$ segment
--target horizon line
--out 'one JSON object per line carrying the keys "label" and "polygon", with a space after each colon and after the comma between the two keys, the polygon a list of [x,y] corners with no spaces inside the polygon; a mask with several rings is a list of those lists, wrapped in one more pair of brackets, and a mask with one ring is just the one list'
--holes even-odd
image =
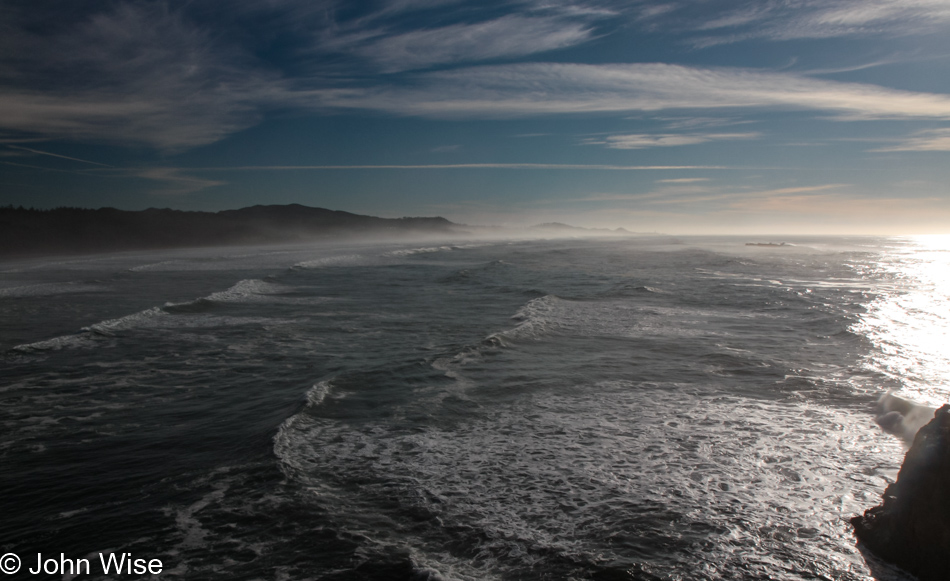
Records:
{"label": "horizon line", "polygon": [[659,170],[714,170],[747,169],[729,166],[703,165],[625,165],[603,164],[556,164],[534,163],[470,163],[468,164],[387,164],[371,165],[367,164],[355,165],[308,165],[286,166],[252,166],[176,168],[182,171],[270,171],[317,170],[426,169],[552,169],[575,170],[612,170],[616,171]]}

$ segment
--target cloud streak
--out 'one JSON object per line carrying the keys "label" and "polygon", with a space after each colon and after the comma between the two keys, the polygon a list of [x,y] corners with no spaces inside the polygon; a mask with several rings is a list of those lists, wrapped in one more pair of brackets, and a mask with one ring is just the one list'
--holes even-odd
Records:
{"label": "cloud streak", "polygon": [[895,145],[871,150],[873,152],[927,152],[950,151],[950,129],[944,128],[942,129],[928,130],[918,132]]}
{"label": "cloud streak", "polygon": [[[756,38],[782,40],[872,36],[894,37],[941,32],[950,21],[950,4],[942,0],[802,0],[795,2],[735,2],[731,0],[721,0],[706,7],[714,16],[694,19],[693,29],[703,34],[692,42],[701,47],[736,42]],[[689,22],[691,17],[680,14],[680,18]]]}
{"label": "cloud streak", "polygon": [[908,226],[900,226],[901,221],[908,220],[912,223],[921,221],[921,216],[925,216],[937,223],[946,221],[950,216],[950,211],[944,199],[937,197],[890,197],[884,198],[864,197],[834,193],[812,195],[782,195],[764,198],[748,198],[735,201],[720,211],[767,215],[795,216],[841,223],[860,222],[867,220],[878,221],[875,225],[892,231],[898,223],[898,232]]}
{"label": "cloud streak", "polygon": [[160,195],[175,196],[182,196],[194,193],[212,187],[226,185],[224,181],[205,179],[183,174],[181,168],[147,168],[143,169],[133,169],[125,172],[126,177],[144,178],[160,184],[159,189],[153,192]]}
{"label": "cloud streak", "polygon": [[[257,124],[272,110],[318,113],[368,110],[400,115],[444,119],[512,118],[545,115],[746,109],[801,110],[833,114],[839,120],[878,119],[950,119],[950,95],[904,91],[869,84],[843,83],[800,75],[735,68],[707,68],[658,63],[617,64],[531,63],[480,66],[404,74],[358,76],[301,68],[292,77],[208,29],[162,1],[116,4],[40,34],[27,24],[26,11],[8,9],[0,26],[0,130],[26,136],[144,145],[171,153],[215,142]],[[411,10],[426,10],[446,4],[440,0],[399,1],[332,33],[332,2],[309,7],[295,1],[274,2],[266,6],[314,12],[306,22],[323,22],[311,42],[365,60],[390,72],[498,58],[515,58],[585,42],[593,38],[593,19],[617,14],[604,6],[551,7],[543,3],[492,19],[400,30],[389,19]],[[836,0],[825,3],[803,0],[795,11],[797,21],[814,20],[823,26],[865,26],[876,23],[950,19],[950,5],[934,0]],[[719,140],[756,138],[756,133],[706,133],[683,127],[684,132],[618,134],[595,143],[614,149],[681,146]],[[720,31],[779,18],[785,4],[755,3],[708,20],[705,29]],[[942,136],[921,134],[893,151],[943,150]],[[653,13],[654,18],[670,18],[679,11],[670,7]]]}
{"label": "cloud streak", "polygon": [[108,164],[71,157],[25,147],[13,145],[8,145],[9,148],[24,151],[38,155],[44,155],[67,160],[73,161],[104,167],[114,167]]}
{"label": "cloud streak", "polygon": [[216,43],[212,36],[161,3],[128,3],[117,5],[113,11],[95,13],[70,26],[57,28],[57,32],[40,36],[17,29],[16,40],[0,52],[0,76],[8,87],[0,94],[0,128],[49,137],[143,144],[170,151],[211,143],[258,122],[262,106],[279,99],[285,90],[278,77],[256,68],[241,50]]}
{"label": "cloud streak", "polygon": [[764,206],[774,199],[805,199],[823,192],[848,187],[848,184],[824,184],[812,186],[799,186],[774,189],[739,191],[726,187],[714,187],[694,184],[707,178],[687,179],[659,180],[657,182],[672,184],[651,191],[640,193],[618,194],[601,193],[573,199],[567,201],[582,203],[624,202],[639,206],[673,206],[696,207],[710,202],[725,203],[729,207],[736,205]]}
{"label": "cloud streak", "polygon": [[592,139],[584,140],[584,144],[602,145],[611,149],[640,149],[656,147],[669,147],[701,144],[714,141],[757,139],[760,133],[750,132],[748,133],[686,134],[639,134],[611,135],[602,140]]}
{"label": "cloud streak", "polygon": [[384,72],[393,72],[427,67],[434,64],[468,62],[504,57],[518,57],[575,45],[590,40],[592,32],[591,28],[579,22],[570,22],[560,18],[546,17],[527,17],[511,15],[484,22],[469,24],[457,24],[435,28],[415,30],[399,34],[385,36],[353,49],[354,53],[369,59],[379,65]]}
{"label": "cloud streak", "polygon": [[950,95],[904,91],[867,84],[836,82],[790,74],[726,68],[701,68],[659,63],[619,65],[529,63],[498,66],[486,66],[417,75],[415,85],[380,87],[346,92],[316,91],[309,94],[311,105],[350,109],[372,109],[407,115],[440,118],[466,117],[507,118],[548,114],[746,108],[823,111],[836,114],[838,119],[950,119]]}

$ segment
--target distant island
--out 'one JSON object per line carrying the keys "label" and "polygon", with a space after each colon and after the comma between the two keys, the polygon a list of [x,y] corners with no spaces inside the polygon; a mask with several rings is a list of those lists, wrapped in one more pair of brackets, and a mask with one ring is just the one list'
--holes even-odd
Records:
{"label": "distant island", "polygon": [[390,219],[292,204],[288,205],[260,205],[234,210],[210,212],[151,209],[140,211],[127,211],[110,208],[91,209],[63,208],[40,210],[8,206],[0,208],[0,259],[59,254],[81,254],[116,251],[247,244],[289,243],[341,237],[372,236],[397,238],[414,236],[463,235],[467,233],[465,227],[440,217],[410,217]]}

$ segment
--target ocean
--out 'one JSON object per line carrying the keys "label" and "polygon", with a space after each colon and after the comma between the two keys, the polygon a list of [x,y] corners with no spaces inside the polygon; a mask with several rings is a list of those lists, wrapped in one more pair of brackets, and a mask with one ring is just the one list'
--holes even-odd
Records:
{"label": "ocean", "polygon": [[950,240],[938,238],[785,238],[782,246],[746,245],[755,238],[654,236],[615,238],[336,244],[196,249],[17,261],[0,263],[0,549],[23,560],[18,578],[73,579],[62,565],[28,576],[39,557],[90,559],[93,570],[77,578],[149,578],[98,572],[98,554],[161,560],[162,579],[406,580],[833,580],[908,579],[857,547],[848,519],[876,504],[900,467],[906,443],[875,424],[875,402],[888,391],[928,407],[947,402],[950,376]]}

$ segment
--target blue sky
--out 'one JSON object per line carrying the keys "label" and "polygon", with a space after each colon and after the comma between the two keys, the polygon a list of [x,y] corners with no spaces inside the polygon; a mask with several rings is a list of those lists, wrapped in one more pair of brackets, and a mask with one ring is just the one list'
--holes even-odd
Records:
{"label": "blue sky", "polygon": [[0,203],[47,208],[61,206],[217,210],[259,204],[298,203],[382,216],[435,215],[470,224],[529,224],[548,221],[643,231],[742,233],[950,233],[950,0],[860,0],[524,1],[392,0],[342,3],[330,0],[250,0],[177,2],[76,0],[54,3],[1,0],[0,5]]}

